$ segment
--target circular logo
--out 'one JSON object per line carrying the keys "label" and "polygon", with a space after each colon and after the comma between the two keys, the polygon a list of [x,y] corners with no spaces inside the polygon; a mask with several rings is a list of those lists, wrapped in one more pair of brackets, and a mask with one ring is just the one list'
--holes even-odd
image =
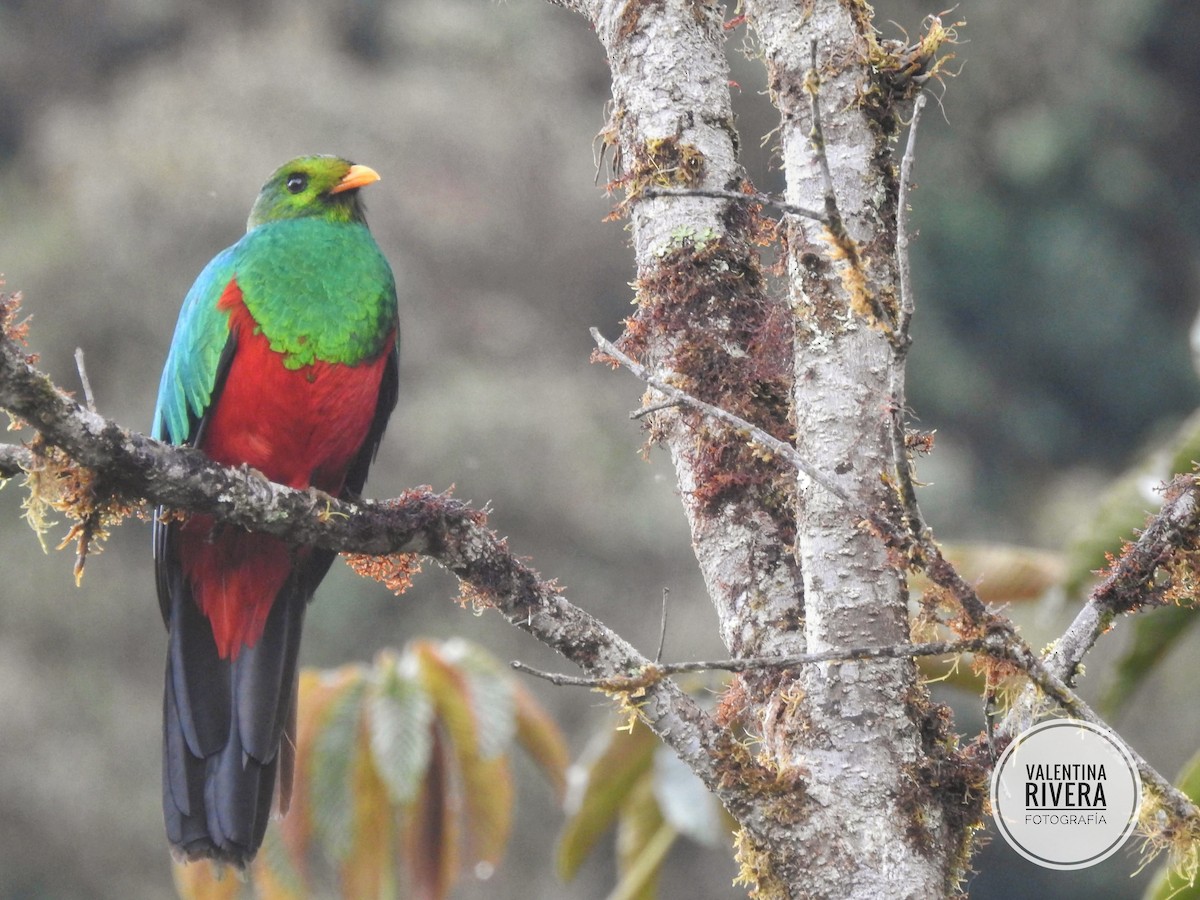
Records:
{"label": "circular logo", "polygon": [[1094,865],[1114,854],[1129,837],[1136,823],[1142,785],[1132,758],[1122,742],[1109,731],[1081,720],[1057,719],[1039,723],[1015,738],[1001,756],[991,780],[991,804],[997,827],[1009,844],[1026,859],[1045,867],[1063,870],[1079,869]]}

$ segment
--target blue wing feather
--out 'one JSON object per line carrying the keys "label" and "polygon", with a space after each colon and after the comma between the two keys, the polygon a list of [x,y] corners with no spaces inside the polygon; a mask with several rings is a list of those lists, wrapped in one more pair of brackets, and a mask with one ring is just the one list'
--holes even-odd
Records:
{"label": "blue wing feather", "polygon": [[203,270],[185,297],[161,379],[152,427],[152,437],[176,444],[185,444],[194,440],[196,427],[213,401],[220,375],[223,354],[229,341],[229,312],[218,308],[218,301],[235,274],[236,244],[218,254]]}

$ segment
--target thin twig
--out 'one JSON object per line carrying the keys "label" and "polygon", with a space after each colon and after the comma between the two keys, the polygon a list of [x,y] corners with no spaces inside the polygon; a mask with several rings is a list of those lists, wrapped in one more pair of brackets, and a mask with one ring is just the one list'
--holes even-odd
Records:
{"label": "thin twig", "polygon": [[728,660],[657,663],[631,675],[600,678],[544,672],[516,660],[511,663],[513,669],[543,679],[560,686],[599,687],[612,690],[634,690],[664,678],[676,675],[713,671],[743,672],[770,669],[785,669],[830,662],[844,662],[936,656],[982,651],[988,644],[988,638],[978,638],[964,641],[947,641],[868,647],[843,648],[784,657],[748,657]]}
{"label": "thin twig", "polygon": [[[1019,666],[1046,695],[1071,716],[1112,731],[1111,727],[1061,679],[1051,672],[1026,644],[1004,639],[989,646],[989,652],[1002,656]],[[1149,764],[1123,737],[1122,742],[1133,760],[1143,783],[1155,792],[1160,800],[1181,823],[1191,823],[1193,827],[1200,826],[1200,809],[1181,791]],[[1003,735],[1016,734],[1005,726],[1011,726],[1012,713],[996,731]]]}
{"label": "thin twig", "polygon": [[[589,330],[598,347],[644,382],[666,396],[730,426],[750,440],[785,458],[803,474],[847,504],[852,503],[849,494],[810,463],[792,446],[731,412],[703,401],[651,374],[648,370],[621,351],[594,327]],[[923,567],[931,581],[949,590],[962,607],[974,625],[982,629],[991,622],[991,617],[974,588],[964,580],[942,554],[916,505],[913,493],[914,504],[909,512],[913,536],[921,551]],[[884,528],[888,526],[875,515],[862,512],[862,517]]]}
{"label": "thin twig", "polygon": [[894,346],[897,357],[891,368],[890,389],[892,408],[892,446],[898,484],[898,491],[904,511],[907,527],[920,546],[924,541],[933,542],[925,530],[916,495],[911,459],[908,449],[905,416],[904,359],[911,344],[909,330],[915,306],[911,285],[911,270],[909,252],[909,198],[915,151],[915,140],[921,111],[925,102],[925,94],[918,94],[915,100],[905,152],[901,160],[896,223],[896,240],[895,257],[899,286],[899,304]]}
{"label": "thin twig", "polygon": [[589,330],[593,339],[602,351],[628,369],[637,377],[656,390],[679,403],[692,407],[703,414],[720,421],[747,436],[750,440],[787,459],[802,473],[843,501],[849,503],[850,498],[847,492],[804,459],[794,447],[731,412],[703,401],[653,375],[644,367],[625,354],[593,327]]}
{"label": "thin twig", "polygon": [[[906,528],[919,548],[932,541],[932,537],[927,532],[916,494],[911,455],[908,448],[905,415],[906,406],[904,384],[903,365],[898,363],[891,368],[889,381],[892,452],[897,482],[896,491],[901,503]],[[902,350],[898,347],[896,353],[901,354]]]}
{"label": "thin twig", "polygon": [[660,624],[660,634],[658,646],[654,660],[656,665],[660,663],[665,645],[667,630],[669,587],[664,587],[662,591],[661,619]]}
{"label": "thin twig", "polygon": [[629,415],[630,419],[635,420],[642,418],[653,413],[668,409],[677,407],[681,405],[681,401],[674,399],[669,399],[667,401],[643,407],[633,411]]}
{"label": "thin twig", "polygon": [[0,444],[0,481],[27,473],[34,465],[33,453],[26,447],[10,444]]}
{"label": "thin twig", "polygon": [[[1033,652],[1008,621],[991,613],[976,591],[944,557],[915,500],[902,420],[903,393],[899,384],[893,384],[898,418],[893,427],[894,450],[915,561],[935,584],[948,591],[961,608],[972,632],[985,635],[979,652],[1014,663],[1042,693],[1070,715],[1102,725],[1102,720]],[[592,330],[597,344],[650,386],[709,417],[724,422],[766,448],[787,458],[796,468],[849,504],[848,495],[802,458],[794,448],[732,414],[697,399],[651,375]],[[824,189],[825,225],[834,241],[842,248],[848,265],[861,265],[861,257],[841,218],[825,146],[818,95],[819,82],[814,41],[812,67],[806,82],[812,105],[812,146]],[[912,150],[916,130],[910,128],[903,196],[901,200],[905,261],[904,284],[895,323],[879,308],[878,298],[870,297],[872,311],[883,326],[897,325],[888,335],[899,353],[906,351],[908,330],[915,307],[907,263],[907,204],[911,183]],[[1179,828],[1193,827],[1200,817],[1198,808],[1130,748],[1144,783],[1157,794]],[[623,677],[600,686],[621,690],[638,688],[641,682],[653,683],[661,666],[651,672]],[[537,673],[557,684],[580,684],[595,686],[591,680]],[[739,660],[733,666],[754,666],[756,660]],[[886,528],[876,515],[866,518]],[[531,671],[518,663],[517,669]]]}
{"label": "thin twig", "polygon": [[[986,638],[961,642],[955,646],[970,647],[992,656],[1003,658],[1018,665],[1042,692],[1070,714],[1107,727],[1103,721],[1059,678],[1042,663],[1009,622],[990,613],[976,591],[946,559],[915,502],[907,511],[923,570],[931,581],[950,592],[975,630],[986,634]],[[593,328],[591,333],[598,346],[650,386],[748,435],[750,439],[786,457],[799,469],[839,498],[849,502],[848,495],[804,460],[795,449],[733,414],[699,400],[651,375],[646,369],[621,352]],[[1200,812],[1164,778],[1134,755],[1144,769],[1143,780],[1154,786],[1172,806],[1177,815],[1200,816]],[[734,671],[786,664],[777,658],[749,658],[722,664],[678,664],[660,667],[664,674],[718,668]],[[791,658],[797,665],[824,660],[854,658],[855,652],[873,652],[882,657],[911,655],[911,644],[891,648],[877,648],[864,651],[836,651]],[[592,680],[568,680],[570,676],[551,676],[552,683],[593,686]],[[869,519],[882,526],[875,515]],[[516,664],[523,672],[529,667]]]}
{"label": "thin twig", "polygon": [[809,208],[790,203],[777,196],[760,192],[745,193],[731,190],[696,188],[655,188],[647,189],[640,194],[640,199],[654,199],[662,197],[694,197],[731,200],[731,201],[755,203],[773,207],[784,213],[810,219],[827,224],[829,219],[825,213]]}
{"label": "thin twig", "polygon": [[84,352],[80,346],[75,349],[74,357],[84,393],[87,408],[91,413],[96,413],[96,405],[85,363]]}
{"label": "thin twig", "polygon": [[901,161],[896,228],[896,258],[899,286],[899,314],[897,326],[897,335],[899,351],[903,356],[911,342],[909,328],[915,308],[915,300],[912,292],[909,253],[909,196],[912,189],[912,173],[915,157],[915,143],[920,116],[926,100],[925,93],[918,93],[914,102],[905,151]]}

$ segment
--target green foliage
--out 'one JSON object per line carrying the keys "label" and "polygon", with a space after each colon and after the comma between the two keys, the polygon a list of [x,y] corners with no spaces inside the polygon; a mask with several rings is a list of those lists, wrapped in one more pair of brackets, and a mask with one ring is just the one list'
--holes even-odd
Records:
{"label": "green foliage", "polygon": [[1114,674],[1102,700],[1103,709],[1110,715],[1119,711],[1136,690],[1196,621],[1195,612],[1190,608],[1168,606],[1138,616],[1132,624],[1133,640],[1114,666]]}
{"label": "green foliage", "polygon": [[400,653],[382,651],[372,666],[352,665],[326,672],[307,670],[300,675],[296,779],[290,813],[271,829],[245,883],[206,864],[176,865],[176,887],[184,900],[290,900],[331,893],[344,898],[394,897],[402,884],[415,895],[433,900],[448,896],[463,862],[496,866],[504,854],[510,831],[514,797],[510,761],[514,746],[522,746],[558,792],[564,783],[568,755],[560,732],[525,689],[479,648],[462,640],[412,642]]}

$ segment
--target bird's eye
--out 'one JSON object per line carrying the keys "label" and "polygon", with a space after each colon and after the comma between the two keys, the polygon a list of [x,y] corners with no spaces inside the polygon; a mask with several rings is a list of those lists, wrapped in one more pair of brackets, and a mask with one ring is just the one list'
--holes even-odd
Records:
{"label": "bird's eye", "polygon": [[285,184],[289,192],[297,194],[305,190],[308,184],[308,179],[306,175],[302,173],[293,173],[287,176]]}

